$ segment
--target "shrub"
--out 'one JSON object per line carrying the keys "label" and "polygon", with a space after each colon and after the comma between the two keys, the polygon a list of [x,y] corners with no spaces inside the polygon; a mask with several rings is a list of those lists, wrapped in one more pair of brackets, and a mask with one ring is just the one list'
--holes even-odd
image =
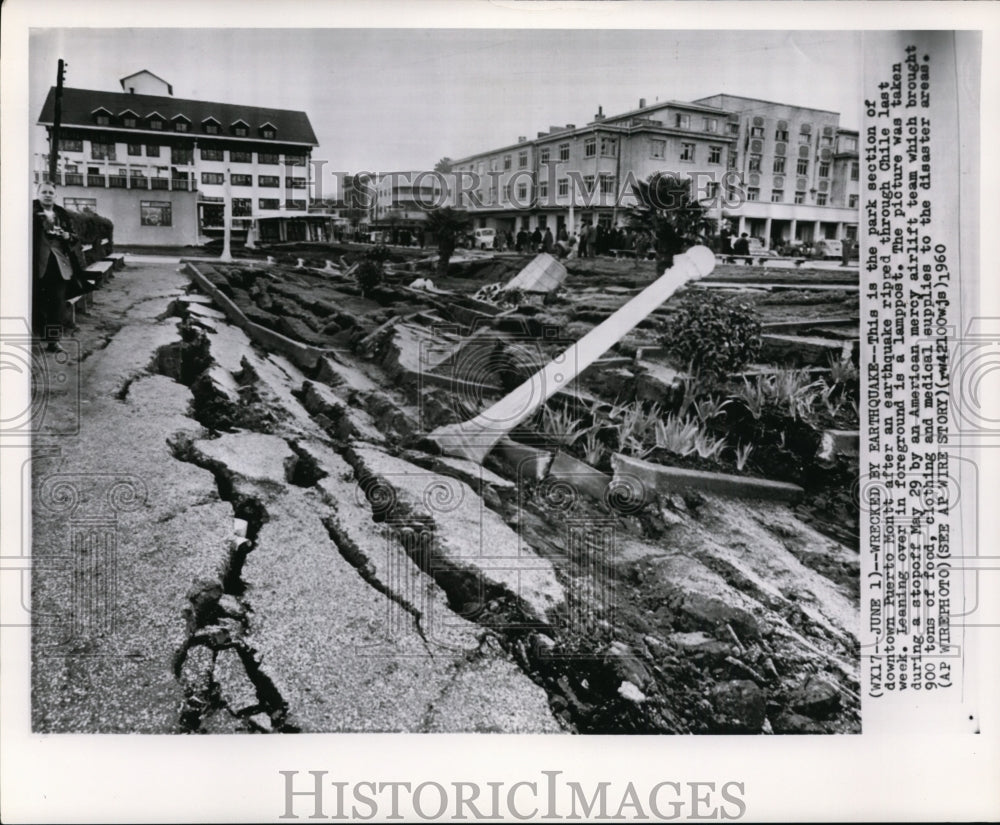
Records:
{"label": "shrub", "polygon": [[357,281],[363,295],[368,296],[372,290],[383,283],[385,277],[384,272],[384,262],[389,258],[389,249],[384,245],[380,244],[366,251],[363,259],[360,263],[356,272]]}
{"label": "shrub", "polygon": [[662,339],[663,345],[680,366],[688,366],[707,375],[716,377],[737,371],[758,356],[761,348],[761,327],[751,305],[705,290],[691,290],[681,301]]}

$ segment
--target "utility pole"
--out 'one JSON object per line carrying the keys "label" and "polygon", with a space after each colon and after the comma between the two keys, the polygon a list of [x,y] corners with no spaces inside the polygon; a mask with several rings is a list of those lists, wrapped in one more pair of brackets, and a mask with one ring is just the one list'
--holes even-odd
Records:
{"label": "utility pole", "polygon": [[222,252],[220,257],[220,261],[227,262],[233,261],[230,248],[231,240],[232,205],[231,190],[230,169],[227,168],[225,172],[224,201],[224,242]]}
{"label": "utility pole", "polygon": [[56,183],[56,177],[59,152],[62,101],[65,66],[63,59],[59,59],[57,69],[57,82],[54,103],[54,113],[53,124],[50,134],[50,147],[48,176],[51,183]]}

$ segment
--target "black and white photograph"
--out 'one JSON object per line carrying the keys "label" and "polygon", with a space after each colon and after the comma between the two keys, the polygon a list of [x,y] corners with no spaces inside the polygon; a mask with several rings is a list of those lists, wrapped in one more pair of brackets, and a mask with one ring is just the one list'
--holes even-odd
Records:
{"label": "black and white photograph", "polygon": [[[763,17],[764,26],[731,25],[704,3],[700,25],[675,26],[651,4],[598,3],[542,20],[487,4],[435,4],[432,13],[363,14],[358,3],[292,6],[285,22],[249,3],[246,22],[211,3],[212,25],[193,15],[168,20],[51,18],[21,31],[25,76],[6,81],[5,211],[24,265],[4,269],[3,380],[5,648],[19,644],[18,730],[33,755],[48,742],[86,759],[87,747],[230,761],[217,782],[272,800],[259,818],[597,819],[892,817],[913,807],[854,808],[828,788],[825,802],[756,801],[750,775],[805,771],[812,752],[849,771],[851,748],[879,766],[877,738],[906,730],[979,740],[991,725],[980,653],[997,640],[990,541],[976,525],[989,484],[997,328],[979,283],[982,101],[990,88],[983,31],[849,31]],[[998,749],[994,732],[967,776],[982,774]],[[154,819],[104,800],[102,816]],[[218,798],[209,819],[246,816]],[[235,778],[241,756],[269,764]],[[382,761],[399,744],[411,759]]]}

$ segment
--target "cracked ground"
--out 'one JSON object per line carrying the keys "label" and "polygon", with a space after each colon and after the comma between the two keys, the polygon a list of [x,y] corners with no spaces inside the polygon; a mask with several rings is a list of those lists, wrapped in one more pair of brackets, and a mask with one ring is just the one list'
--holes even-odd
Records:
{"label": "cracked ground", "polygon": [[45,389],[44,430],[36,441],[34,474],[32,727],[44,732],[269,733],[336,731],[480,732],[815,733],[857,731],[857,594],[822,572],[812,558],[856,563],[845,550],[797,520],[787,507],[698,498],[661,502],[652,528],[649,512],[604,514],[580,531],[581,501],[570,510],[486,468],[424,454],[400,437],[413,429],[414,402],[377,363],[345,351],[311,374],[250,342],[174,265],[131,264],[98,294],[90,315],[80,316],[71,368],[78,371],[79,396],[37,375]]}

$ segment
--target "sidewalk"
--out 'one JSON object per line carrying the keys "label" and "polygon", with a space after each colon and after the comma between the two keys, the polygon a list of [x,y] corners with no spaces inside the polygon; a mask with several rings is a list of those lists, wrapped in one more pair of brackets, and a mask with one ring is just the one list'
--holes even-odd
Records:
{"label": "sidewalk", "polygon": [[[229,326],[197,296],[184,300],[188,281],[173,259],[128,257],[126,267],[100,292],[67,345],[80,393],[61,389],[48,362],[37,377],[46,384],[42,431],[35,441],[33,551],[32,728],[38,732],[453,731],[557,732],[543,692],[478,628],[452,614],[442,593],[373,522],[371,509],[343,461],[318,485],[316,476],[303,482],[303,448],[331,467],[339,460],[324,444],[325,436],[290,393],[306,380],[288,361],[256,351],[241,332]],[[199,393],[220,385],[235,398],[241,389],[238,380],[252,383],[266,432],[233,431],[216,438],[195,416],[206,417]],[[411,588],[411,612],[379,584],[388,575]],[[205,368],[203,341],[215,362],[192,388],[191,364]],[[429,607],[437,612],[436,626],[452,648],[442,648],[430,631]],[[178,314],[189,314],[194,325],[183,325]],[[352,552],[370,556],[360,566]]]}

